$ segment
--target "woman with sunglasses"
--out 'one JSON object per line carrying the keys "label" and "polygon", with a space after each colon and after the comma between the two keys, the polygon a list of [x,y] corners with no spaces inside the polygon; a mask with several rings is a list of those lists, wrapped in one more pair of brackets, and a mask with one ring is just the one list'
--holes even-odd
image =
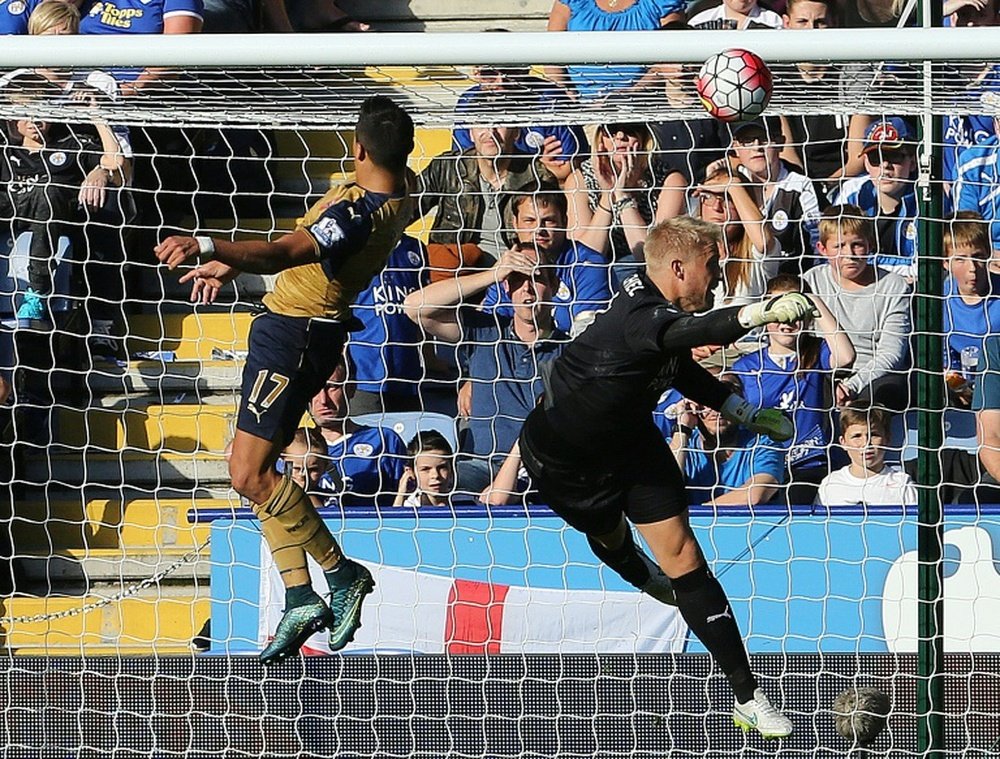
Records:
{"label": "woman with sunglasses", "polygon": [[681,215],[685,211],[687,180],[681,172],[668,168],[655,158],[653,140],[647,125],[635,123],[613,123],[600,126],[593,141],[592,156],[574,171],[568,164],[560,170],[547,163],[547,167],[555,173],[568,197],[568,224],[570,237],[616,261],[633,257],[637,261],[643,261],[642,249],[649,229],[656,223]]}

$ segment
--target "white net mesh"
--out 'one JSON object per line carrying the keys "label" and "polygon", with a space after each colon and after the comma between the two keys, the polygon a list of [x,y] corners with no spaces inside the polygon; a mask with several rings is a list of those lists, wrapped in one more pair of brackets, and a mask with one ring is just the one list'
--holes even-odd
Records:
{"label": "white net mesh", "polygon": [[[758,300],[766,277],[818,265],[819,212],[832,202],[856,204],[875,218],[877,251],[912,281],[916,237],[957,208],[989,213],[996,184],[992,61],[969,60],[956,48],[955,63],[840,61],[770,64],[776,85],[767,116],[783,116],[783,184],[752,175],[752,155],[706,183],[705,170],[728,158],[733,132],[706,117],[694,91],[695,57],[657,63],[651,86],[590,103],[561,100],[540,78],[544,67],[495,63],[504,84],[464,109],[462,96],[493,75],[457,65],[175,67],[137,97],[74,102],[28,71],[9,74],[0,90],[0,120],[64,123],[91,141],[78,178],[41,181],[67,194],[66,218],[38,220],[17,204],[16,139],[4,141],[2,237],[11,237],[0,299],[9,326],[1,333],[0,373],[13,388],[4,415],[3,478],[12,508],[3,516],[10,580],[0,622],[11,659],[3,668],[2,756],[100,752],[124,756],[663,756],[845,756],[859,744],[835,732],[833,698],[848,686],[876,686],[891,699],[888,727],[874,745],[888,756],[916,756],[916,521],[901,469],[927,442],[917,431],[918,397],[908,378],[938,369],[910,351],[912,291],[898,294],[905,327],[849,298],[830,306],[839,328],[814,344],[820,383],[773,402],[795,413],[799,447],[816,467],[794,479],[783,448],[750,443],[759,460],[776,454],[780,469],[773,504],[692,509],[695,531],[730,600],[763,685],[794,722],[797,733],[776,747],[731,728],[729,687],[676,611],[640,594],[595,559],[582,536],[519,492],[490,509],[476,503],[481,487],[446,508],[393,509],[411,437],[437,429],[457,451],[500,464],[523,409],[494,408],[511,383],[496,374],[502,333],[456,351],[402,318],[402,299],[418,287],[485,266],[463,243],[496,255],[515,240],[533,241],[486,179],[454,185],[453,127],[520,126],[519,138],[477,167],[555,181],[532,155],[548,136],[572,134],[580,148],[563,186],[569,235],[596,250],[553,288],[557,327],[581,328],[638,265],[630,257],[661,209],[725,216],[739,184],[764,210],[740,220],[744,247],[732,246],[725,299]],[[274,278],[243,274],[212,306],[190,304],[189,289],[155,263],[151,248],[170,233],[267,240],[292,230],[314,202],[353,168],[350,131],[361,99],[386,93],[410,110],[419,128],[411,166],[420,176],[418,201],[429,210],[356,310],[366,323],[348,372],[359,388],[352,411],[361,425],[393,431],[354,435],[331,448],[327,520],[348,553],[372,568],[377,583],[349,657],[321,657],[263,670],[253,657],[273,636],[284,598],[256,523],[230,488],[225,451],[233,435],[251,315]],[[982,445],[964,387],[943,411],[942,498],[966,501],[946,512],[943,574],[947,601],[947,753],[960,756],[995,750],[996,611],[1000,582],[994,555],[1000,524],[976,454]],[[846,382],[885,353],[887,334],[911,357],[887,367],[895,413],[884,444],[896,480],[860,485],[870,506],[811,506],[819,476],[847,465],[832,421],[838,333],[858,356],[841,367]],[[862,151],[872,141],[913,146],[900,206],[890,209],[865,196]],[[954,386],[987,382],[966,352],[1000,324],[990,290],[979,321],[953,313],[942,331]],[[35,236],[51,236],[51,331],[20,321]],[[928,146],[953,158],[925,190],[945,200],[941,218],[928,219],[916,204],[918,171]],[[77,194],[102,152],[122,157],[103,203],[88,209]],[[792,364],[743,369],[744,390],[764,396]],[[772,124],[735,135],[744,151],[779,146]],[[535,352],[512,385],[531,398],[543,360]],[[657,416],[669,440],[681,419],[676,398],[664,397]],[[699,496],[710,497],[726,467],[709,455]],[[615,163],[613,143],[633,139],[634,174]],[[83,68],[49,73],[80,93],[89,73]],[[925,133],[930,115],[952,119],[940,144]],[[910,131],[898,139],[865,135],[882,120]],[[102,147],[93,123],[114,124],[119,148]],[[765,345],[715,353],[725,366]],[[557,183],[534,193],[536,210],[561,191]],[[988,234],[984,260],[974,266],[980,289],[993,245]],[[330,653],[324,634],[306,641],[307,652]],[[466,427],[486,431],[475,449],[459,435]],[[471,375],[476,397],[463,417],[463,387]],[[391,397],[416,411],[381,411]],[[51,167],[60,151],[53,141],[41,154]],[[190,657],[191,646],[218,655]]]}

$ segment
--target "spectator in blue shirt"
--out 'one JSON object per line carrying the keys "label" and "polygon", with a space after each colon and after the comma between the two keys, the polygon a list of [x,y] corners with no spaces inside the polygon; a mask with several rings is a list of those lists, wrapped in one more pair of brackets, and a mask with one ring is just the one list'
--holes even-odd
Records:
{"label": "spectator in blue shirt", "polygon": [[[567,237],[567,198],[556,186],[543,185],[538,188],[518,194],[510,201],[509,212],[513,214],[512,226],[520,244],[536,249],[540,260],[553,266],[558,283],[556,291],[553,296],[555,326],[562,332],[575,335],[592,321],[597,311],[605,309],[611,299],[610,266],[602,254]],[[513,315],[509,293],[498,283],[488,288],[483,305],[485,310],[492,307],[501,315],[508,318]]]}
{"label": "spectator in blue shirt", "polygon": [[[976,211],[991,224],[990,234],[995,257],[1000,255],[1000,189],[1000,117],[994,117],[992,134],[980,142],[967,148],[958,154],[957,179],[952,191],[955,208],[960,211]],[[1000,97],[995,93],[985,93],[983,98],[992,100],[993,107],[1000,105]]]}
{"label": "spectator in blue shirt", "polygon": [[[943,285],[944,304],[942,325],[945,336],[945,370],[967,375],[970,367],[976,367],[986,336],[1000,333],[1000,276],[990,273],[988,266],[991,255],[988,225],[976,211],[961,211],[948,223],[944,237],[944,268],[949,275]],[[950,393],[952,401],[967,408],[972,396],[970,382],[967,386],[954,389]],[[974,380],[973,376],[964,376],[965,380]],[[966,359],[963,363],[963,351]]]}
{"label": "spectator in blue shirt", "polygon": [[365,326],[361,329],[350,333],[347,349],[350,379],[356,391],[350,401],[351,414],[355,416],[367,413],[421,410],[420,381],[425,377],[421,355],[424,338],[421,329],[404,315],[402,304],[406,296],[430,284],[425,247],[421,242],[404,234],[388,258],[385,267],[357,297],[353,309],[354,316]]}
{"label": "spectator in blue shirt", "polygon": [[[538,253],[532,247],[504,252],[492,268],[466,276],[436,282],[406,297],[404,304],[406,314],[432,335],[447,342],[460,343],[472,389],[470,419],[461,445],[457,471],[457,490],[478,496],[493,480],[514,445],[524,420],[542,392],[541,367],[559,355],[569,338],[554,325],[552,299],[558,285],[552,268],[539,265]],[[470,304],[496,282],[502,282],[512,304],[512,316],[483,311]]]}
{"label": "spectator in blue shirt", "polygon": [[407,459],[406,444],[394,430],[388,428],[360,426],[347,417],[348,405],[345,389],[346,369],[342,363],[336,369],[325,386],[310,402],[310,415],[325,441],[330,464],[320,482],[320,489],[343,505],[392,505]]}
{"label": "spectator in blue shirt", "polygon": [[[730,421],[717,411],[688,401],[681,412],[670,445],[685,477],[689,496],[693,501],[715,506],[753,506],[767,502],[777,493],[785,478],[785,448],[764,436],[760,436]],[[731,374],[723,374],[720,380],[742,396],[743,390],[739,378]]]}
{"label": "spectator in blue shirt", "polygon": [[40,0],[0,0],[0,35],[23,35],[28,33],[28,25],[30,16],[36,6],[40,4]]}
{"label": "spectator in blue shirt", "polygon": [[902,118],[893,117],[875,122],[867,128],[863,152],[867,175],[846,181],[834,205],[852,204],[860,207],[866,215],[873,218],[876,230],[876,242],[873,249],[875,266],[894,271],[912,283],[916,275],[917,225],[918,207],[915,189],[915,175],[917,167],[916,145],[909,125]]}
{"label": "spectator in blue shirt", "polygon": [[[476,66],[471,76],[477,83],[459,96],[455,109],[457,125],[453,131],[453,148],[458,151],[467,151],[475,146],[469,127],[461,124],[465,112],[495,105],[498,109],[509,107],[511,103],[517,103],[535,113],[549,113],[565,107],[570,101],[565,91],[553,82],[529,75],[529,67],[505,66]],[[522,128],[513,144],[517,152],[529,155],[540,154],[547,138],[560,143],[560,155],[567,161],[589,149],[585,134],[580,127],[561,125],[536,125]]]}
{"label": "spectator in blue shirt", "polygon": [[[754,406],[779,408],[792,416],[795,432],[790,442],[780,444],[788,450],[787,457],[795,492],[789,492],[789,501],[796,503],[812,503],[816,487],[829,469],[830,446],[833,442],[828,411],[830,403],[826,398],[826,389],[832,386],[833,371],[851,366],[856,355],[850,339],[821,299],[810,296],[820,315],[815,324],[767,325],[767,345],[759,351],[743,356],[734,363],[733,371],[742,381],[744,398]],[[772,297],[787,292],[803,292],[801,280],[796,275],[782,274],[768,281],[767,295]]]}

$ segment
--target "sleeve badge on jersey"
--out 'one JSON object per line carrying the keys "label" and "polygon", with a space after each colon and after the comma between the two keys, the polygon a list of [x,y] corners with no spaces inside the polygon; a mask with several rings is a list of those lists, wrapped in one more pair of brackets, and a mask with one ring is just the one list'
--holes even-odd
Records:
{"label": "sleeve badge on jersey", "polygon": [[345,233],[343,229],[335,218],[328,216],[322,218],[310,227],[310,232],[322,248],[328,248],[333,246],[337,243],[343,241],[346,237]]}
{"label": "sleeve badge on jersey", "polygon": [[633,274],[625,279],[622,284],[622,286],[626,294],[631,297],[637,292],[644,289],[644,285],[641,278],[638,274]]}

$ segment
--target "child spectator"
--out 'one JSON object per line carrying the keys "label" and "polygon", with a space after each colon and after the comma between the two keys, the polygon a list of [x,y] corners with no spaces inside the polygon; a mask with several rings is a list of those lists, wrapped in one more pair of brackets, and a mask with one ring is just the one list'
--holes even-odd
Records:
{"label": "child spectator", "polygon": [[[789,501],[811,503],[816,485],[828,470],[831,437],[825,391],[831,384],[833,371],[848,367],[854,362],[855,350],[833,315],[820,298],[810,296],[820,314],[814,326],[803,322],[789,325],[770,324],[766,326],[767,346],[736,361],[732,371],[742,379],[744,398],[754,406],[779,408],[792,416],[796,435],[789,442],[787,459],[793,483],[812,483],[813,488],[795,488],[804,492],[789,493]],[[802,291],[801,281],[796,275],[782,274],[769,281],[767,291],[768,296]]]}
{"label": "child spectator", "polygon": [[338,496],[341,505],[392,505],[403,470],[406,445],[393,429],[357,425],[348,418],[348,405],[345,389],[346,369],[342,364],[337,367],[324,388],[311,399],[309,412],[326,444],[331,463],[321,482],[321,489],[329,494]]}
{"label": "child spectator", "polygon": [[329,467],[329,461],[326,457],[327,449],[325,441],[317,428],[300,427],[295,432],[292,440],[282,453],[279,469],[285,473],[308,494],[316,506],[322,505],[320,484]]}
{"label": "child spectator", "polygon": [[759,193],[761,211],[778,243],[782,271],[800,273],[810,267],[818,234],[819,204],[812,181],[802,173],[792,170],[780,159],[784,141],[779,117],[769,117],[740,124],[734,128],[732,149],[741,171],[745,171]]}
{"label": "child spectator", "polygon": [[885,463],[886,446],[890,445],[890,414],[886,410],[853,405],[842,410],[840,417],[840,441],[850,460],[850,464],[824,478],[817,494],[816,503],[821,506],[862,505],[868,506],[889,505],[915,505],[917,501],[916,489],[909,475],[898,465]]}
{"label": "child spectator", "polygon": [[451,502],[451,497],[455,484],[455,475],[453,463],[454,452],[446,439],[437,431],[420,431],[407,445],[408,462],[404,468],[393,506],[414,508],[430,506],[448,506]]}
{"label": "child spectator", "polygon": [[782,17],[770,9],[761,7],[756,0],[723,0],[719,5],[695,13],[690,20],[690,26],[696,29],[740,30],[745,29],[781,29],[783,25]]}
{"label": "child spectator", "polygon": [[79,33],[80,21],[80,13],[75,5],[59,0],[46,0],[36,5],[29,18],[27,30],[28,34],[33,36],[46,35],[73,35]]}
{"label": "child spectator", "polygon": [[870,263],[870,249],[874,234],[873,222],[857,206],[830,206],[823,212],[819,225],[818,251],[828,262],[806,271],[803,280],[813,293],[823,301],[852,342],[856,355],[851,376],[837,383],[834,390],[835,402],[838,408],[857,398],[891,408],[902,409],[908,405],[907,371],[909,362],[908,341],[911,333],[909,285],[899,274],[878,269]]}
{"label": "child spectator", "polygon": [[915,174],[917,167],[916,148],[910,128],[902,118],[892,117],[872,124],[867,128],[863,153],[867,175],[846,182],[835,203],[855,205],[874,220],[876,233],[873,243],[874,263],[881,268],[896,271],[912,283],[916,275],[917,226],[918,206],[915,188]]}
{"label": "child spectator", "polygon": [[[782,446],[731,421],[716,410],[687,401],[680,411],[670,446],[685,477],[688,493],[698,502],[716,506],[752,506],[766,502],[774,496],[785,479],[785,452]],[[737,375],[725,374],[718,378],[735,393],[742,394],[742,383]]]}
{"label": "child spectator", "polygon": [[[966,382],[974,379],[970,375],[977,368],[985,337],[992,334],[1000,334],[1000,275],[991,274],[988,268],[991,252],[988,226],[976,211],[960,211],[947,225],[944,236],[945,259],[943,265],[949,275],[944,283],[943,329],[946,342],[945,371],[960,372]],[[962,406],[968,407],[972,394],[971,382],[964,387],[950,393],[952,400]]]}

